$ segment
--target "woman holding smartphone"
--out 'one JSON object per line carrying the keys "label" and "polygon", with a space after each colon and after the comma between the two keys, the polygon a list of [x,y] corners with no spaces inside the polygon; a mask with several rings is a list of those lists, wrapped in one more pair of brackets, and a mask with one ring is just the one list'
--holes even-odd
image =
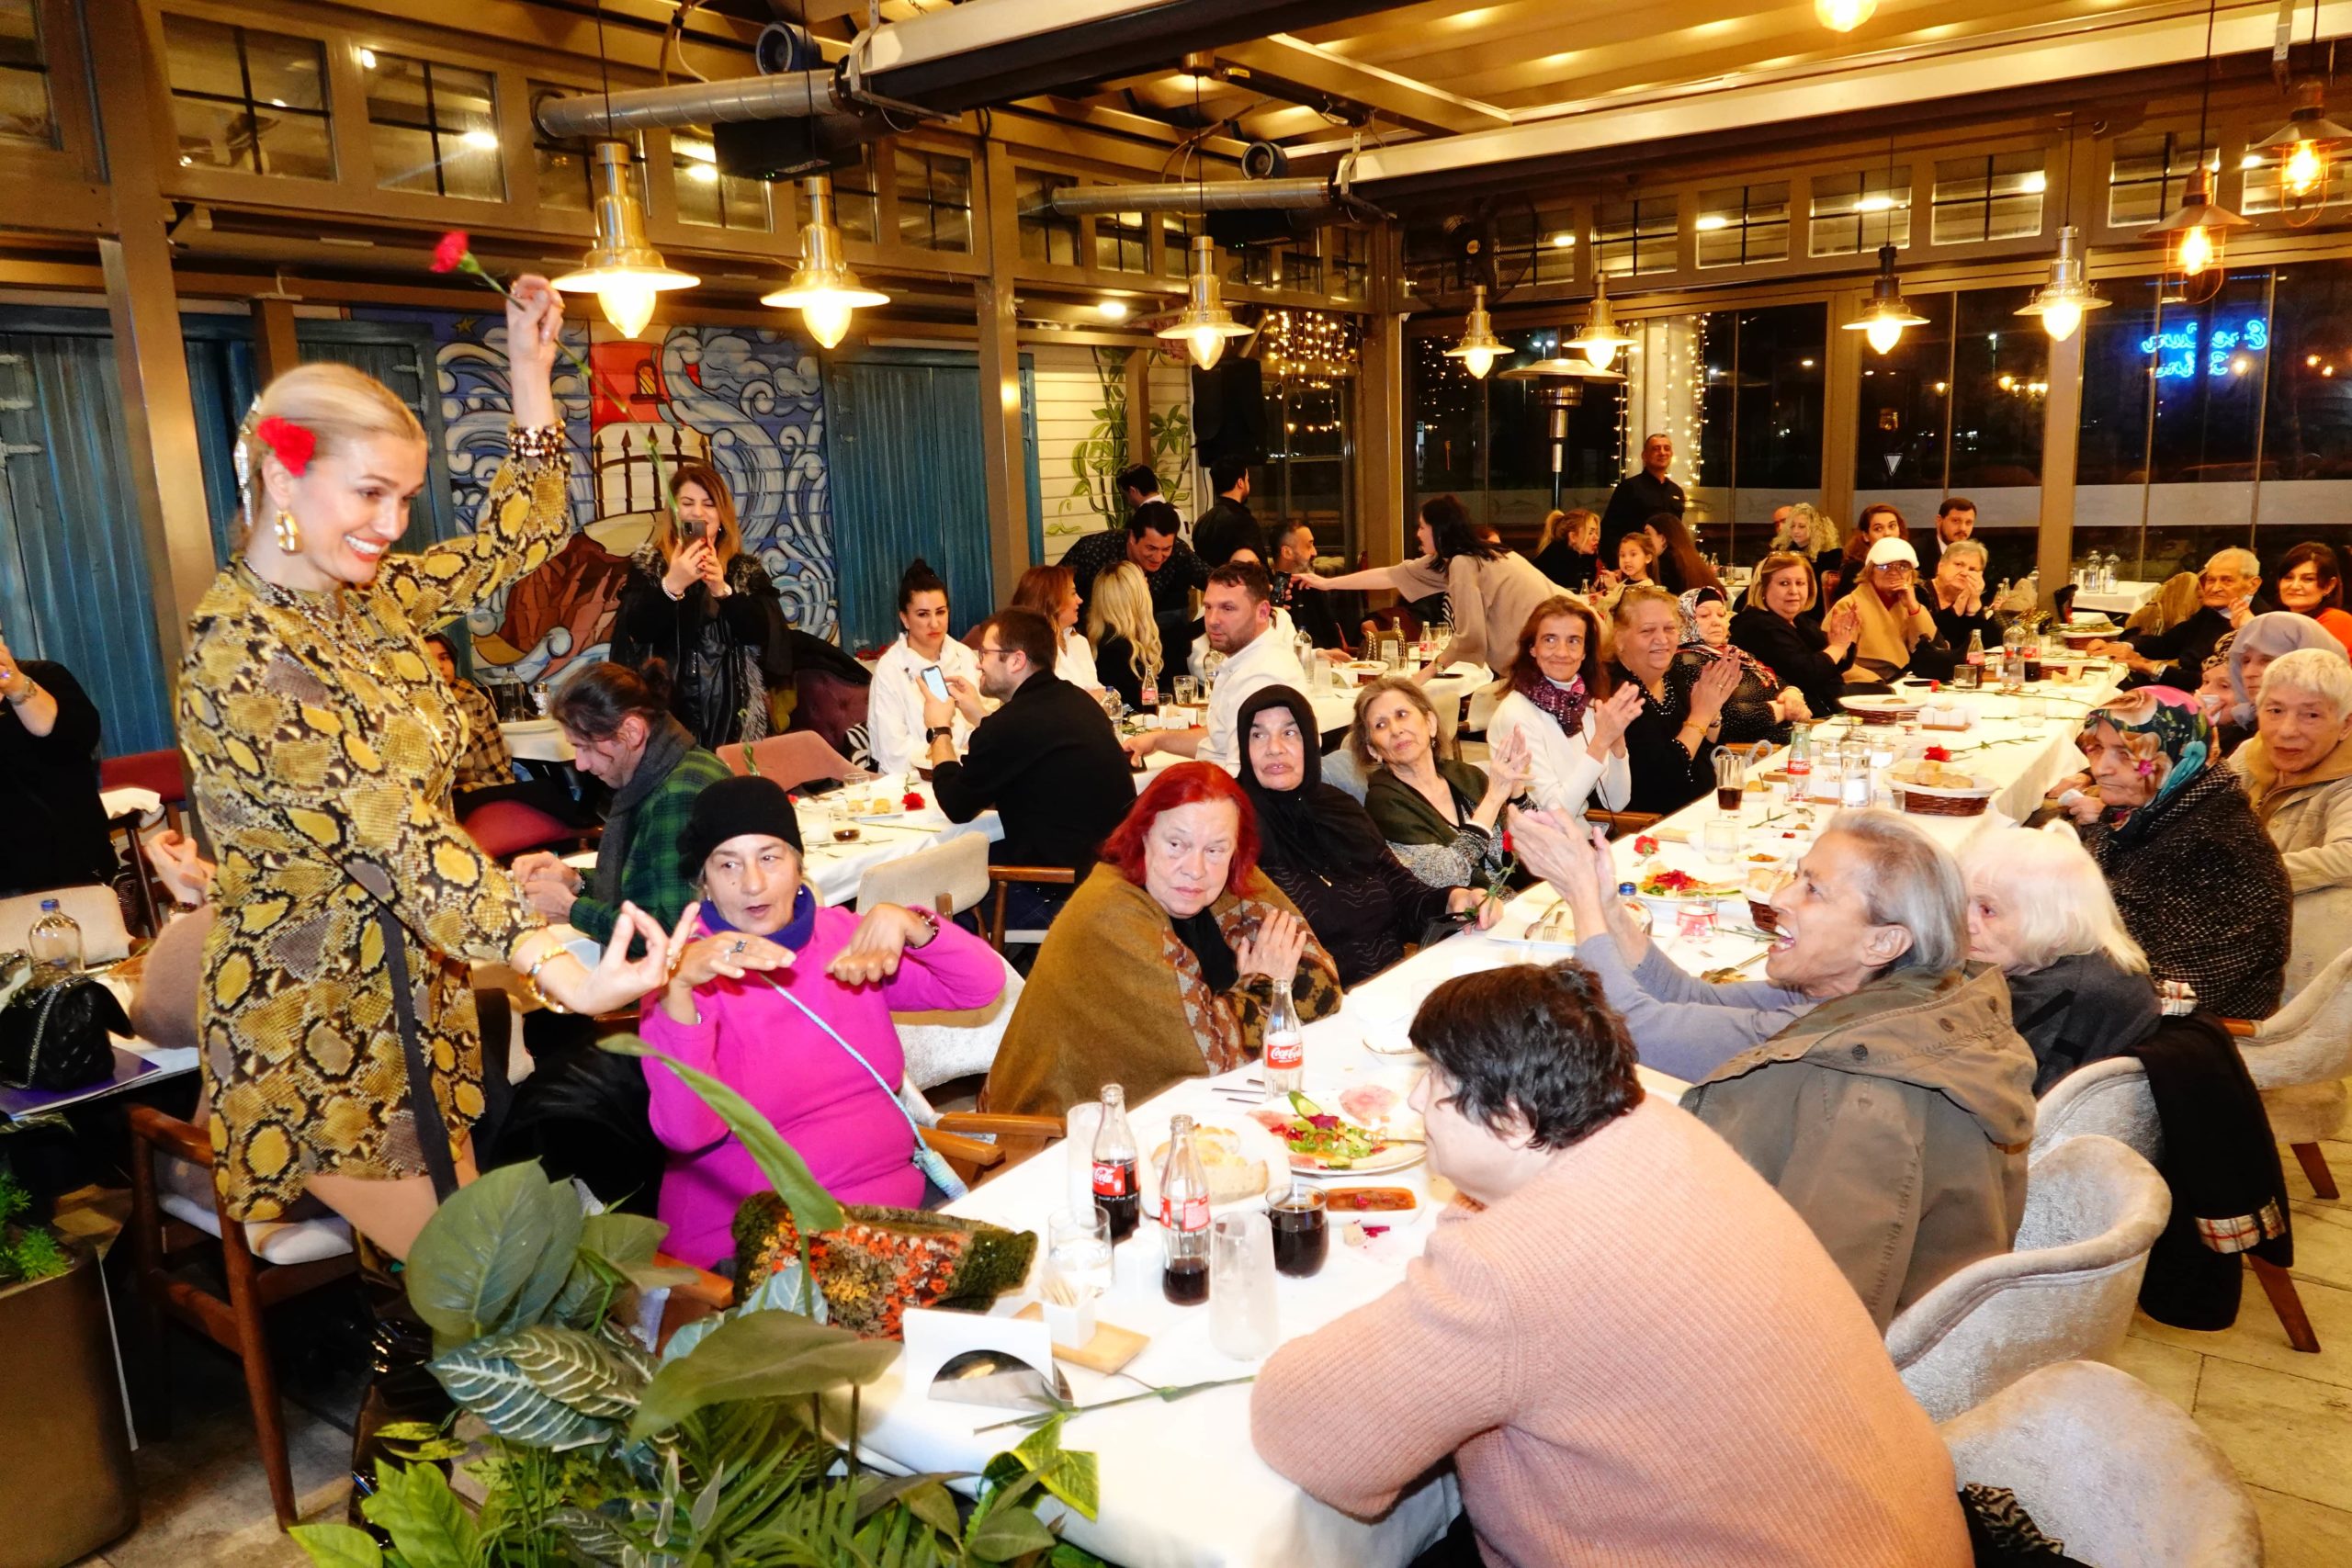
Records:
{"label": "woman holding smartphone", "polygon": [[974,652],[948,635],[949,605],[946,585],[920,557],[904,570],[898,592],[898,616],[903,632],[876,664],[866,724],[874,766],[879,773],[902,773],[922,764],[931,751],[922,712],[925,691],[956,705],[950,728],[956,750],[960,756],[983,710],[978,690],[978,666]]}

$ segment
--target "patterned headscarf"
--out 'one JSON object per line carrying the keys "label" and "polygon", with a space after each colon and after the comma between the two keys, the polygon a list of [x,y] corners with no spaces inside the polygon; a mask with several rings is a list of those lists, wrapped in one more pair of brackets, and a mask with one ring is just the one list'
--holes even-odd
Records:
{"label": "patterned headscarf", "polygon": [[1697,626],[1696,614],[1700,604],[1711,599],[1729,610],[1732,603],[1724,591],[1708,584],[1682,592],[1679,600],[1685,630],[1679,649],[1716,657],[1736,656],[1744,671],[1755,677],[1767,691],[1778,689],[1781,682],[1774,671],[1745,649],[1730,643],[1720,649],[1705,641]]}
{"label": "patterned headscarf", "polygon": [[2089,711],[2076,742],[2087,754],[2100,725],[2112,726],[2122,737],[2141,773],[2153,785],[2148,804],[2133,809],[2132,817],[2143,817],[2192,781],[2211,764],[2216,756],[2213,728],[2194,695],[2168,686],[2146,686],[2127,692]]}

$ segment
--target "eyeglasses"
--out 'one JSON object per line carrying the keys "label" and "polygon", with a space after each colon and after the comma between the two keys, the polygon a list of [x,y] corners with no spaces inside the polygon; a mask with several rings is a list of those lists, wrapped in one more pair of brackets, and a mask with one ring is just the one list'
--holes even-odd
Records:
{"label": "eyeglasses", "polygon": [[1004,656],[1021,651],[1014,649],[989,648],[984,647],[977,650],[976,657],[983,660],[993,657]]}
{"label": "eyeglasses", "polygon": [[1872,571],[1889,574],[1910,572],[1916,570],[1910,563],[1897,561],[1874,564],[1870,568]]}

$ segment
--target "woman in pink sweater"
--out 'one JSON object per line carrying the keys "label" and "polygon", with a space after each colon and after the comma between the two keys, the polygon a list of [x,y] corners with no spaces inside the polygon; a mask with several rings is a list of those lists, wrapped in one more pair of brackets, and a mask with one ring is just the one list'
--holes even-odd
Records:
{"label": "woman in pink sweater", "polygon": [[1402,1285],[1271,1357],[1252,1390],[1252,1438],[1267,1463],[1319,1499],[1354,1517],[1379,1516],[1441,1461],[1453,1457],[1470,1524],[1487,1563],[1875,1568],[1966,1568],[1972,1557],[1951,1462],[1930,1420],[1903,1386],[1866,1310],[1803,1220],[1722,1140],[1676,1106],[1643,1099],[1630,1041],[1590,973],[1572,963],[1492,970],[1447,981],[1421,1006],[1410,1035],[1431,1064],[1412,1101],[1426,1118],[1431,1167],[1472,1201],[1448,1212]]}
{"label": "woman in pink sweater", "polygon": [[[673,945],[684,951],[668,987],[644,1003],[642,1035],[658,1051],[725,1081],[767,1117],[839,1201],[914,1207],[924,1198],[924,1177],[911,1163],[916,1136],[896,1097],[905,1066],[891,1012],[982,1007],[1001,992],[1003,964],[982,941],[922,911],[882,904],[861,917],[840,908],[821,908],[801,881],[802,848],[791,801],[773,781],[748,775],[709,784],[696,799],[680,850],[688,865],[699,866],[704,901],[688,909]],[[696,1094],[658,1061],[646,1061],[652,1129],[672,1153],[657,1212],[669,1229],[665,1251],[707,1268],[731,1254],[730,1224],[742,1198],[767,1185],[752,1157]]]}

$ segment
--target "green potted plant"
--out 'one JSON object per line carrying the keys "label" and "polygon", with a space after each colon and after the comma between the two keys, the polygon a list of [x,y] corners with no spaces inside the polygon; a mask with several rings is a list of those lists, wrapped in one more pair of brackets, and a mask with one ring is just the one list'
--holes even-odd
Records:
{"label": "green potted plant", "polygon": [[0,1165],[0,1339],[20,1374],[0,1378],[0,1518],[9,1522],[0,1538],[0,1568],[62,1568],[128,1531],[139,1519],[130,1440],[107,1297],[96,1257],[67,1245],[47,1225],[34,1222],[30,1197],[4,1165]]}
{"label": "green potted plant", "polygon": [[[827,1433],[822,1398],[846,1389],[854,1430],[857,1391],[892,1365],[899,1348],[819,1321],[813,1274],[804,1267],[777,1273],[735,1309],[677,1332],[657,1355],[631,1332],[639,1292],[675,1280],[655,1262],[663,1226],[639,1215],[583,1213],[574,1187],[551,1182],[535,1163],[493,1170],[451,1197],[420,1235],[405,1267],[410,1303],[435,1334],[434,1371],[461,1412],[456,1429],[413,1425],[385,1433],[406,1446],[406,1462],[383,1461],[363,1512],[390,1545],[344,1523],[299,1526],[292,1533],[323,1568],[522,1568],[587,1563],[623,1568],[1080,1567],[1099,1561],[1060,1540],[1035,1508],[1050,1500],[1091,1517],[1098,1486],[1094,1455],[1063,1450],[1054,1418],[990,1463],[968,1498],[949,1489],[956,1475],[876,1476]],[[843,1213],[764,1119],[716,1080],[678,1068],[736,1132],[806,1235],[840,1227]],[[443,1466],[458,1462],[482,1499],[475,1511],[462,1504]]]}

